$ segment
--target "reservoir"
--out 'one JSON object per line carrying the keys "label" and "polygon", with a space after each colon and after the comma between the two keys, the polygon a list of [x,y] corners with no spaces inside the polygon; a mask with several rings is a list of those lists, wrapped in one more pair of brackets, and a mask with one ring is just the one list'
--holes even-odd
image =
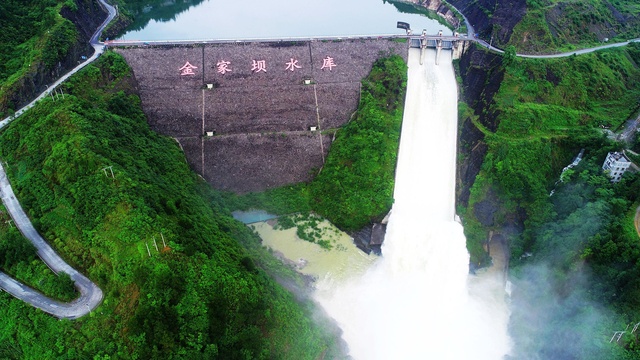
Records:
{"label": "reservoir", "polygon": [[[171,0],[134,9],[137,21],[131,25],[120,39],[127,40],[177,40],[275,38],[329,36],[404,34],[405,31],[396,27],[397,21],[409,22],[415,34],[425,29],[428,33],[435,34],[441,29],[447,31],[445,26],[423,14],[416,13],[417,9],[405,4],[394,5],[388,2],[377,0],[334,0],[295,2],[284,0],[252,1],[224,1],[220,0],[190,1]],[[399,12],[398,7],[413,13]]]}

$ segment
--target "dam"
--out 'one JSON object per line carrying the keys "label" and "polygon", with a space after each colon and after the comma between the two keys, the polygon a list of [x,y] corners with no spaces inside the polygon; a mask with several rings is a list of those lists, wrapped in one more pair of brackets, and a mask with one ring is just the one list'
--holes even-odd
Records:
{"label": "dam", "polygon": [[[321,169],[336,130],[350,120],[358,106],[361,82],[379,57],[397,53],[406,60],[408,48],[421,38],[424,45],[433,44],[440,36],[395,36],[379,36],[270,39],[234,41],[228,40],[182,41],[110,41],[105,45],[124,56],[133,70],[145,113],[153,130],[176,139],[184,151],[191,167],[215,188],[239,193],[254,192],[309,180]],[[451,49],[456,57],[465,48],[458,46]],[[455,41],[463,45],[467,39],[455,37]],[[452,37],[444,37],[450,45]]]}
{"label": "dam", "polygon": [[[432,39],[400,41],[393,38],[367,38],[363,39],[304,40],[299,41],[122,45],[115,49],[125,57],[134,70],[145,110],[153,129],[177,139],[183,148],[192,167],[215,187],[238,192],[255,191],[309,179],[322,164],[332,140],[332,132],[350,119],[358,104],[360,82],[377,58],[386,54],[398,54],[408,61],[409,71],[405,109],[394,193],[395,202],[389,222],[381,260],[363,275],[342,282],[330,281],[317,283],[317,299],[342,328],[352,357],[356,359],[425,358],[461,358],[496,359],[508,354],[510,343],[507,333],[508,311],[504,298],[504,283],[469,277],[468,271],[469,258],[461,225],[455,221],[455,182],[457,127],[457,91],[452,62],[457,53]],[[461,334],[474,345],[460,347],[457,343]],[[431,172],[434,167],[439,169],[437,177]]]}

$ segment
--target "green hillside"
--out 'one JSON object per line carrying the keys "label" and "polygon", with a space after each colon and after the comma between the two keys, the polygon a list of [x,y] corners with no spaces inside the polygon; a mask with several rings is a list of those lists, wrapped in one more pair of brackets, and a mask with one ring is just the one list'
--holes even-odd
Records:
{"label": "green hillside", "polygon": [[23,1],[15,0],[0,1],[0,26],[3,30],[0,34],[0,116],[6,115],[17,109],[16,96],[23,102],[25,94],[15,95],[31,87],[58,70],[59,63],[64,60],[76,45],[80,38],[75,25],[60,14],[63,8],[68,12],[73,13],[78,12],[79,7],[89,7],[90,0],[27,0]]}
{"label": "green hillside", "polygon": [[[104,303],[88,317],[73,322],[57,320],[5,294],[0,292],[0,358],[128,358],[315,359],[326,353],[334,355],[334,337],[311,322],[311,304],[297,301],[292,294],[274,282],[265,270],[284,279],[296,279],[261,249],[258,238],[244,226],[231,218],[219,195],[190,170],[177,143],[150,131],[140,107],[140,100],[133,92],[132,76],[124,60],[113,53],[108,53],[65,83],[65,98],[44,100],[0,134],[0,155],[8,164],[8,172],[17,196],[41,233],[71,264],[97,283],[105,293]],[[33,261],[28,255],[16,261]]]}
{"label": "green hillside", "polygon": [[[552,353],[556,359],[585,359],[636,358],[637,337],[628,336],[619,343],[624,347],[606,346],[613,332],[640,321],[640,303],[636,295],[640,290],[640,241],[633,225],[635,210],[640,203],[640,175],[627,172],[620,183],[612,184],[600,168],[608,151],[619,151],[627,146],[608,138],[605,129],[620,131],[625,121],[638,115],[640,108],[640,44],[561,59],[532,60],[509,57],[503,59],[504,78],[490,108],[486,113],[494,116],[495,132],[485,126],[473,115],[473,124],[482,132],[488,149],[480,171],[471,190],[468,208],[463,212],[468,243],[474,263],[485,261],[482,246],[489,230],[506,235],[511,251],[511,280],[514,284],[510,327],[515,343],[515,358],[547,358]],[[559,177],[564,166],[569,165],[581,149],[585,149],[584,158],[580,164]],[[489,221],[487,209],[496,205]]]}
{"label": "green hillside", "polygon": [[509,43],[515,45],[519,51],[531,53],[539,53],[561,51],[600,45],[609,42],[617,42],[640,37],[640,4],[634,0],[616,0],[612,1],[596,0],[527,0],[527,9],[524,17],[513,30]]}

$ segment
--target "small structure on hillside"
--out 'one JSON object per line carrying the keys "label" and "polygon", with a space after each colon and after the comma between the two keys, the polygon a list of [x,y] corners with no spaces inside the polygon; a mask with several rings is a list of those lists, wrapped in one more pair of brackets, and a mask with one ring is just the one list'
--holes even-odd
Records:
{"label": "small structure on hillside", "polygon": [[619,182],[622,176],[628,169],[632,164],[631,160],[622,152],[609,152],[603,164],[602,169],[607,172],[612,182]]}

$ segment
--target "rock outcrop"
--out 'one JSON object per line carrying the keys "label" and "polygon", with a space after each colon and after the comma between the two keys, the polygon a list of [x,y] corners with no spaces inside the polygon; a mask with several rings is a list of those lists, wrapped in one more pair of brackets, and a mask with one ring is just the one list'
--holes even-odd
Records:
{"label": "rock outcrop", "polygon": [[[106,17],[107,15],[96,0],[75,0],[77,10],[72,10],[65,6],[61,11],[61,15],[72,22],[76,27],[78,34],[77,42],[69,49],[64,59],[51,68],[40,62],[29,73],[13,86],[13,90],[7,97],[8,102],[16,109],[21,107],[27,104],[40,93],[44,90],[46,85],[52,82],[76,66],[82,60],[82,56],[90,57],[93,53],[93,49],[89,44],[89,40],[95,31]],[[8,104],[0,104],[0,111],[6,110]]]}
{"label": "rock outcrop", "polygon": [[460,20],[448,6],[444,4],[442,0],[408,0],[405,2],[411,3],[435,12],[449,23],[452,27],[456,28],[461,25]]}
{"label": "rock outcrop", "polygon": [[467,206],[471,188],[479,171],[488,148],[484,141],[485,135],[479,126],[489,131],[495,131],[498,126],[497,118],[498,114],[491,109],[493,98],[499,89],[504,76],[502,65],[502,56],[480,49],[475,46],[470,46],[460,59],[460,74],[462,79],[461,100],[465,102],[472,108],[477,120],[477,126],[470,117],[459,119],[461,129],[458,152],[463,155],[463,160],[458,166],[457,186],[458,200],[461,205]]}

